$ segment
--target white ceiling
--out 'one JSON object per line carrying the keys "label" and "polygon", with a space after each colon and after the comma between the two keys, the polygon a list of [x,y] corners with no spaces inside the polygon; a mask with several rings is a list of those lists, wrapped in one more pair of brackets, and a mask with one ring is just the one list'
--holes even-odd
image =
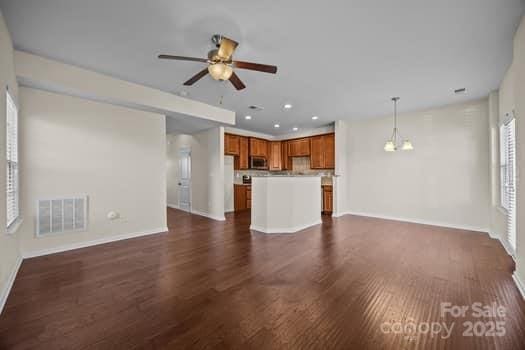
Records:
{"label": "white ceiling", "polygon": [[[0,0],[0,7],[6,18],[16,48],[94,70],[127,80],[175,93],[185,90],[190,98],[217,105],[223,96],[221,107],[237,111],[237,127],[272,134],[289,133],[292,127],[309,128],[321,126],[338,119],[355,119],[391,114],[390,96],[401,96],[399,108],[401,112],[478,98],[497,88],[511,60],[513,35],[525,6],[521,0],[367,0],[321,1],[290,0],[270,3],[266,1],[155,0]],[[159,53],[204,57],[211,48],[210,36],[219,32],[240,42],[235,55],[236,59],[278,65],[277,75],[240,70],[236,71],[248,87],[238,93],[229,82],[218,82],[206,77],[190,88],[181,84],[202,68],[203,64],[192,62],[163,61],[156,58]],[[451,90],[466,86],[469,94],[456,96]],[[254,104],[264,107],[264,111],[250,113],[248,106]],[[281,107],[289,101],[295,108],[286,111]],[[243,120],[246,113],[254,116],[250,122]],[[320,116],[316,122],[310,118],[314,115]],[[279,130],[272,126],[280,122]]]}

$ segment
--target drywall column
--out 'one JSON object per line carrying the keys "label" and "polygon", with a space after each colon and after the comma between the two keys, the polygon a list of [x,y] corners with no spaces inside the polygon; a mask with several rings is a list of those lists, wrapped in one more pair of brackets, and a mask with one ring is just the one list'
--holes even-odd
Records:
{"label": "drywall column", "polygon": [[219,127],[193,134],[193,139],[191,152],[192,162],[192,199],[191,210],[193,213],[209,217],[216,220],[225,220],[224,213],[224,127]]}
{"label": "drywall column", "polygon": [[348,187],[347,184],[348,180],[347,175],[347,162],[348,146],[347,137],[348,139],[347,123],[343,121],[336,121],[334,129],[335,133],[335,176],[333,179],[333,190],[334,194],[333,203],[333,212],[332,216],[336,217],[343,215],[347,210],[347,191]]}

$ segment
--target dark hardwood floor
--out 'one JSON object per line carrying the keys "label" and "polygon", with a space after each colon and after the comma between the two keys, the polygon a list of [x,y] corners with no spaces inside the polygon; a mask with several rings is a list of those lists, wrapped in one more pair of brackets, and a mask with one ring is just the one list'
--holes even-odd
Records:
{"label": "dark hardwood floor", "polygon": [[[525,304],[511,278],[513,263],[500,244],[485,234],[430,226],[353,216],[334,219],[325,217],[322,225],[289,235],[266,235],[249,231],[249,213],[229,214],[225,222],[218,222],[168,208],[169,232],[25,260],[22,265],[0,320],[0,349],[130,349],[134,348],[345,349],[525,349]],[[478,302],[485,304],[495,303],[506,308],[506,316],[475,318],[469,312],[465,318],[440,317],[440,304],[444,302],[462,306]],[[505,336],[463,336],[463,321],[503,322]],[[425,334],[420,326],[426,322],[445,322],[448,327],[454,322],[451,336]],[[419,328],[417,334],[409,329],[397,334],[395,324],[406,325],[411,322]]]}

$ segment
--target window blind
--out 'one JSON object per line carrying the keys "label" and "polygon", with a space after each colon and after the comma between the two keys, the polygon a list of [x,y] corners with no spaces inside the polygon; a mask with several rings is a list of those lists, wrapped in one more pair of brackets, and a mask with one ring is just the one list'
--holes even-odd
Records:
{"label": "window blind", "polygon": [[7,203],[6,207],[7,211],[7,229],[19,218],[19,178],[18,155],[18,113],[16,105],[8,92],[6,92],[6,104],[7,108],[6,115],[6,141],[7,177],[6,192]]}
{"label": "window blind", "polygon": [[501,206],[507,210],[507,241],[515,251],[516,245],[516,165],[515,124],[515,118],[513,118],[501,125],[500,130],[500,172],[501,194]]}

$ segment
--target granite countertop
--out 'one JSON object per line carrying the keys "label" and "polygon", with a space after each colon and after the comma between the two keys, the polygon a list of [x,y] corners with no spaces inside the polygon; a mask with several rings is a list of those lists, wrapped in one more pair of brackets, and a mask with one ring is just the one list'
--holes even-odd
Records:
{"label": "granite countertop", "polygon": [[260,174],[256,175],[252,175],[252,179],[254,177],[322,177],[325,175],[317,174],[264,174],[258,175]]}

